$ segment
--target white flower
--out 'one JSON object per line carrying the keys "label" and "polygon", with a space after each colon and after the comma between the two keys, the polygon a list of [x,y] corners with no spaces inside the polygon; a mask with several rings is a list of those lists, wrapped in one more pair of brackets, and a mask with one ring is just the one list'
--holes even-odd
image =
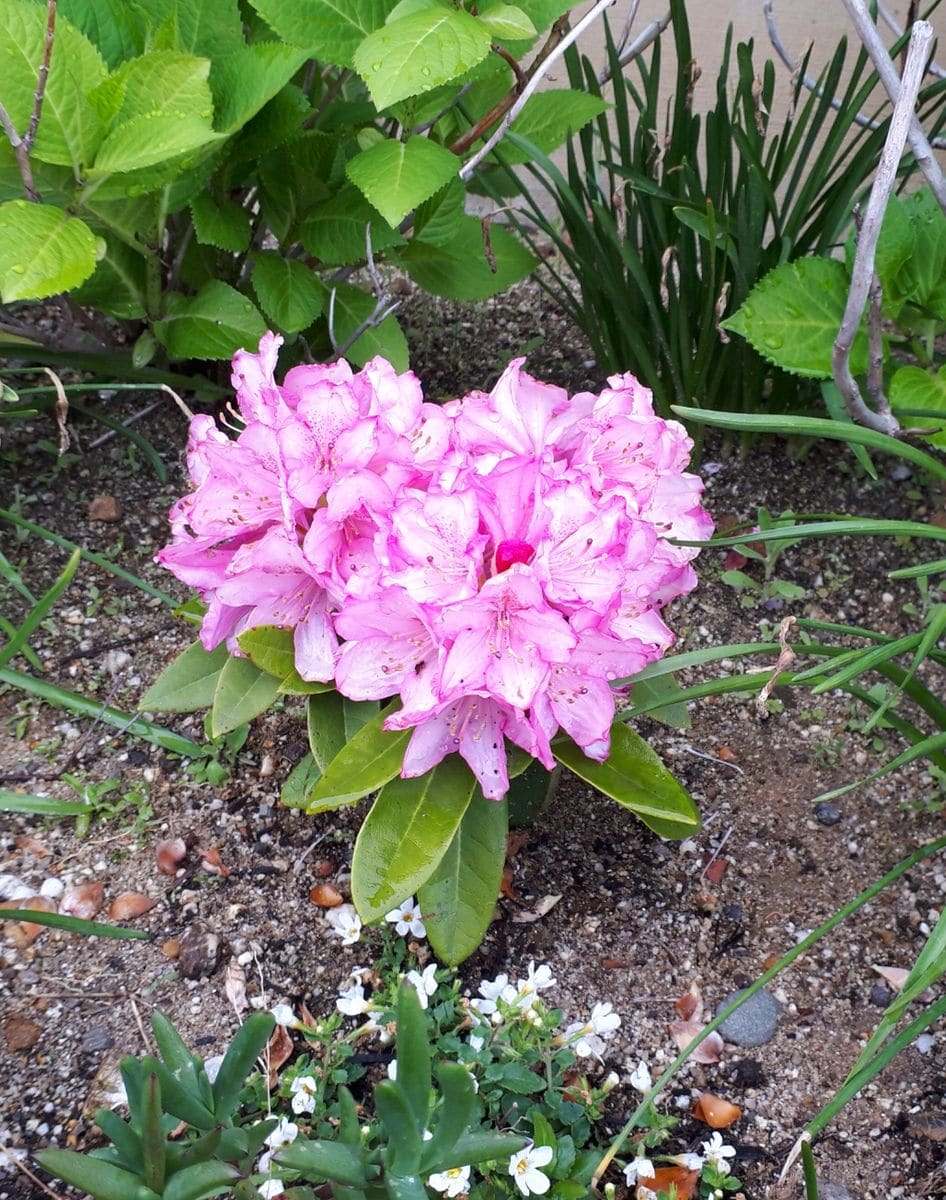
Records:
{"label": "white flower", "polygon": [[613,1011],[613,1006],[608,1002],[599,1002],[594,1005],[589,1022],[592,1031],[599,1036],[609,1039],[621,1024],[621,1017]]}
{"label": "white flower", "polygon": [[264,1140],[269,1149],[261,1155],[257,1167],[259,1172],[265,1174],[270,1170],[273,1155],[292,1144],[298,1133],[298,1126],[284,1117]]}
{"label": "white flower", "polygon": [[647,1094],[653,1088],[653,1081],[648,1067],[645,1061],[641,1060],[638,1065],[632,1072],[629,1078],[629,1082],[633,1088],[642,1094]]}
{"label": "white flower", "polygon": [[593,1056],[601,1060],[604,1047],[604,1040],[610,1038],[621,1023],[620,1016],[612,1011],[612,1005],[608,1003],[597,1003],[594,1007],[589,1021],[585,1024],[573,1023],[566,1028],[565,1035],[568,1039],[578,1037],[572,1048],[579,1057]]}
{"label": "white flower", "polygon": [[336,1002],[337,1009],[347,1016],[357,1016],[370,1011],[372,1007],[371,1002],[366,999],[363,986],[359,984],[354,984],[347,989],[341,992]]}
{"label": "white flower", "polygon": [[516,993],[509,983],[508,975],[501,973],[494,981],[483,980],[477,988],[481,996],[471,999],[471,1006],[482,1015],[489,1015],[497,1011],[497,1001],[501,998],[510,1003],[514,1000]]}
{"label": "white flower", "polygon": [[736,1150],[731,1146],[724,1143],[721,1135],[718,1131],[713,1133],[709,1141],[702,1143],[702,1150],[705,1161],[715,1167],[717,1171],[725,1175],[730,1173],[731,1167],[725,1160],[735,1156]]}
{"label": "white flower", "polygon": [[422,917],[422,913],[413,896],[406,899],[398,908],[386,913],[385,921],[395,924],[396,933],[405,938],[409,932],[414,938],[425,938],[426,932]]}
{"label": "white flower", "polygon": [[294,1027],[297,1023],[297,1019],[291,1007],[286,1004],[281,1004],[275,1006],[270,1010],[278,1026],[282,1026],[288,1028]]}
{"label": "white flower", "polygon": [[564,1032],[565,1041],[574,1051],[578,1057],[594,1057],[600,1060],[605,1047],[603,1039],[591,1032],[589,1025],[576,1022],[567,1026]]}
{"label": "white flower", "polygon": [[522,1195],[543,1194],[550,1189],[550,1178],[538,1168],[549,1165],[553,1157],[553,1149],[548,1146],[530,1146],[511,1156],[508,1171]]}
{"label": "white flower", "polygon": [[360,940],[362,924],[354,905],[347,903],[328,910],[326,914],[330,934],[340,938],[343,945],[353,945]]}
{"label": "white flower", "polygon": [[448,1197],[456,1197],[469,1192],[471,1166],[464,1166],[451,1168],[445,1171],[432,1174],[427,1180],[427,1184],[435,1190],[443,1193]]}
{"label": "white flower", "polygon": [[388,1078],[395,1081],[397,1077],[397,1060],[394,1059],[387,1064],[386,1071]]}
{"label": "white flower", "polygon": [[315,1109],[317,1089],[317,1083],[314,1077],[310,1075],[298,1076],[291,1083],[292,1109],[295,1114],[309,1114],[314,1113]]}
{"label": "white flower", "polygon": [[624,1166],[624,1176],[628,1188],[641,1179],[655,1177],[655,1170],[652,1161],[640,1155]]}
{"label": "white flower", "polygon": [[265,1200],[273,1200],[273,1198],[284,1194],[285,1190],[282,1180],[273,1178],[258,1185],[258,1193]]}
{"label": "white flower", "polygon": [[702,1156],[693,1152],[682,1153],[682,1154],[670,1157],[670,1161],[685,1168],[690,1171],[701,1171],[704,1161]]}
{"label": "white flower", "polygon": [[422,1008],[426,1010],[428,1006],[428,1000],[435,994],[438,985],[435,977],[436,963],[431,963],[420,973],[415,970],[408,971],[405,979],[415,988]]}
{"label": "white flower", "polygon": [[555,985],[556,981],[551,973],[551,968],[545,963],[536,968],[533,961],[529,963],[527,978],[518,980],[518,989],[514,1002],[520,1009],[526,1010],[531,1009],[537,998],[537,993]]}
{"label": "white flower", "polygon": [[468,1039],[468,1043],[471,1049],[475,1052],[481,1050],[486,1043],[486,1037],[471,1033]]}

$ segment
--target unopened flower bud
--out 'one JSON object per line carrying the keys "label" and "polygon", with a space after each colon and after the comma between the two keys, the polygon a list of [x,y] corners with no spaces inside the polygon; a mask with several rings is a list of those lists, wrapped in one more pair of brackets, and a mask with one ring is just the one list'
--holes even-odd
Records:
{"label": "unopened flower bud", "polygon": [[603,1082],[602,1089],[605,1094],[609,1093],[617,1086],[620,1081],[617,1073],[612,1071],[608,1075]]}
{"label": "unopened flower bud", "polygon": [[491,1014],[490,1018],[491,1022],[494,1026],[500,1026],[503,1022],[503,1017],[501,1013],[497,1010]]}

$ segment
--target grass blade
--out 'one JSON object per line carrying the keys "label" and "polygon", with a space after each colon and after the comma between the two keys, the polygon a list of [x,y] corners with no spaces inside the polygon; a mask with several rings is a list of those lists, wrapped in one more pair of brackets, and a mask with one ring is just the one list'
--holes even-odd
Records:
{"label": "grass blade", "polygon": [[56,928],[86,936],[98,936],[117,939],[136,940],[149,940],[151,935],[145,931],[103,924],[61,914],[34,910],[4,909],[3,914],[4,920],[32,923]]}
{"label": "grass blade", "polygon": [[90,806],[80,801],[65,801],[46,796],[30,795],[0,790],[0,812],[10,812],[48,816],[79,816],[91,811]]}
{"label": "grass blade", "polygon": [[80,552],[77,548],[72,554],[61,574],[40,600],[35,605],[15,634],[0,650],[0,669],[19,654],[32,634],[46,617],[72,580],[80,561]]}

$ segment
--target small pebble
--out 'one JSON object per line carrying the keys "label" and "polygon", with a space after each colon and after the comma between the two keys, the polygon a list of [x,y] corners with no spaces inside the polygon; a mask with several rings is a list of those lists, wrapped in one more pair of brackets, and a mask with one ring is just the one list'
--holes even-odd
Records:
{"label": "small pebble", "polygon": [[819,824],[826,826],[832,826],[836,824],[842,819],[842,813],[838,808],[829,802],[819,802],[814,809],[815,817]]}
{"label": "small pebble", "polygon": [[869,998],[870,1003],[880,1008],[885,1008],[889,1005],[893,998],[893,992],[882,984],[876,984],[870,989]]}
{"label": "small pebble", "polygon": [[113,1047],[115,1043],[113,1038],[105,1027],[93,1026],[86,1033],[81,1042],[81,1051],[88,1053],[100,1053]]}
{"label": "small pebble", "polygon": [[198,924],[187,930],[180,940],[180,949],[178,960],[181,973],[187,980],[196,980],[212,974],[216,968],[220,957],[220,939],[217,934]]}
{"label": "small pebble", "polygon": [[[773,1037],[782,1007],[773,995],[761,989],[753,995],[717,1028],[724,1041],[743,1047],[753,1047],[766,1044]],[[744,989],[729,994],[717,1008],[717,1014],[727,1007],[744,994]]]}
{"label": "small pebble", "polygon": [[819,1200],[858,1200],[858,1198],[843,1185],[818,1177],[817,1181],[817,1185]]}

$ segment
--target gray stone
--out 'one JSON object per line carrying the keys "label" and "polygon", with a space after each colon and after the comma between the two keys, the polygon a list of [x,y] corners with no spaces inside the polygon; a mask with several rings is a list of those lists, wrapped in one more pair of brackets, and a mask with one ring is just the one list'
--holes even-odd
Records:
{"label": "gray stone", "polygon": [[857,1197],[843,1185],[838,1183],[818,1177],[817,1182],[819,1200],[857,1200]]}
{"label": "gray stone", "polygon": [[81,1050],[87,1053],[99,1053],[114,1047],[114,1040],[105,1027],[91,1027],[82,1039]]}
{"label": "gray stone", "polygon": [[816,821],[822,825],[827,826],[832,826],[838,823],[842,817],[842,812],[834,805],[828,802],[824,801],[816,805],[814,811]]}
{"label": "gray stone", "polygon": [[[768,992],[761,990],[754,994],[717,1028],[724,1041],[743,1047],[752,1047],[764,1045],[773,1037],[781,1009],[779,1002]],[[745,993],[743,989],[729,994],[717,1008],[717,1015]]]}

